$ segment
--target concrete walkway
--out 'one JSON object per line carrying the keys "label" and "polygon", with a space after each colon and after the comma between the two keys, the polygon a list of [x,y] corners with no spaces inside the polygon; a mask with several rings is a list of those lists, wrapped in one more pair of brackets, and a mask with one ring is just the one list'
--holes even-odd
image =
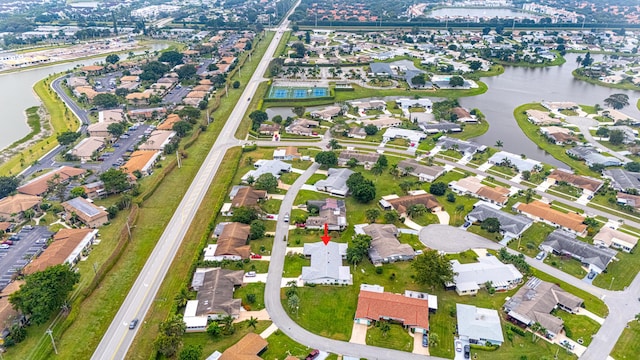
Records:
{"label": "concrete walkway", "polygon": [[596,315],[589,311],[583,308],[579,308],[577,314],[580,315],[588,317],[597,322],[601,325],[604,323],[605,319]]}
{"label": "concrete walkway", "polygon": [[404,225],[405,225],[410,228],[418,231],[422,229],[423,227],[420,225],[414,222],[410,219],[409,218],[405,218],[405,220]]}
{"label": "concrete walkway", "polygon": [[263,339],[266,339],[275,332],[278,328],[275,323],[272,323],[268,328],[263,331],[260,335]]}

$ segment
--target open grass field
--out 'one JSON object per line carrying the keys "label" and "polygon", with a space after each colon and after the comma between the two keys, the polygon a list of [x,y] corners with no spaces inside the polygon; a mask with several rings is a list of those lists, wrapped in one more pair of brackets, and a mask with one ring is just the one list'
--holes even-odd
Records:
{"label": "open grass field", "polygon": [[575,341],[582,338],[583,345],[587,346],[591,343],[592,337],[600,328],[600,324],[586,316],[578,316],[570,314],[564,311],[559,310],[555,311],[555,315],[563,319],[564,323],[565,334],[571,339]]}
{"label": "open grass field", "polygon": [[640,353],[640,322],[636,321],[631,321],[618,339],[618,340],[611,354],[611,356],[617,360],[633,360],[637,358]]}

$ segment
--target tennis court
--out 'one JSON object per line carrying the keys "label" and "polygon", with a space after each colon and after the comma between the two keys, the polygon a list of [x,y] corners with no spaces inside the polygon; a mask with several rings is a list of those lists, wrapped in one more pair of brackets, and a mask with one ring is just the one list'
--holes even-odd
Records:
{"label": "tennis court", "polygon": [[269,92],[268,98],[283,99],[300,99],[311,98],[324,97],[329,96],[329,89],[324,87],[290,87],[272,86]]}

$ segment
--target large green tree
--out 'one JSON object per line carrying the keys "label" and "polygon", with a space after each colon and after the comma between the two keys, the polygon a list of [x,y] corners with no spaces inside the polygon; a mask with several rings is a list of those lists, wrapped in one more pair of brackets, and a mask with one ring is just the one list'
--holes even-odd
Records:
{"label": "large green tree", "polygon": [[353,173],[347,180],[347,185],[350,192],[353,197],[359,202],[363,203],[367,203],[376,198],[376,188],[374,183],[370,180],[365,178],[362,174],[358,173]]}
{"label": "large green tree", "polygon": [[177,51],[176,51],[171,50],[171,51],[164,51],[158,59],[158,61],[168,63],[172,66],[175,66],[179,64],[182,64],[183,60],[183,54]]}
{"label": "large green tree", "polygon": [[62,264],[49,267],[42,271],[36,272],[25,277],[25,284],[21,286],[19,290],[10,295],[9,300],[12,305],[18,310],[29,317],[34,324],[39,325],[48,321],[54,313],[61,309],[69,294],[80,279],[80,274],[73,270],[66,264]]}
{"label": "large green tree", "polygon": [[338,159],[337,155],[334,152],[330,151],[324,151],[318,153],[315,158],[315,161],[320,164],[324,166],[329,167],[337,165]]}
{"label": "large green tree", "polygon": [[129,180],[127,174],[120,170],[111,168],[100,175],[100,180],[104,183],[105,191],[108,193],[119,193],[129,189],[131,185],[130,186]]}
{"label": "large green tree", "polygon": [[178,75],[179,79],[183,80],[185,79],[189,79],[196,75],[197,71],[196,67],[193,65],[189,64],[181,66],[178,70],[177,68],[176,72]]}
{"label": "large green tree", "polygon": [[77,139],[80,137],[80,133],[74,132],[68,131],[70,132],[64,132],[58,135],[57,137],[57,141],[58,141],[60,145],[67,145],[72,143]]}
{"label": "large green tree", "polygon": [[265,190],[268,192],[272,192],[277,188],[278,184],[278,180],[273,174],[269,173],[264,173],[258,177],[255,182],[255,188],[261,190]]}
{"label": "large green tree", "polygon": [[174,315],[159,325],[160,332],[154,343],[157,351],[161,354],[167,357],[172,357],[176,354],[182,344],[182,337],[186,330],[186,326],[181,315]]}
{"label": "large green tree", "polygon": [[628,95],[619,93],[620,94],[613,94],[604,100],[604,103],[611,108],[619,110],[629,105],[629,97]]}
{"label": "large green tree", "polygon": [[96,106],[104,108],[113,108],[119,105],[118,97],[116,95],[108,93],[103,93],[96,95],[93,99],[93,104]]}
{"label": "large green tree", "polygon": [[238,207],[233,210],[233,214],[230,221],[237,222],[247,224],[251,224],[255,220],[259,219],[259,215],[256,209],[249,207]]}
{"label": "large green tree", "polygon": [[19,184],[19,179],[14,176],[0,176],[0,198],[3,198],[9,195],[14,192],[17,188]]}
{"label": "large green tree", "polygon": [[108,54],[105,60],[105,61],[110,64],[114,64],[120,61],[120,57],[116,54],[110,54],[109,56]]}
{"label": "large green tree", "polygon": [[412,267],[415,272],[415,280],[420,284],[426,285],[433,289],[437,286],[441,286],[448,282],[453,282],[454,273],[450,262],[444,255],[439,254],[437,250],[426,250],[423,254],[416,257],[412,263]]}

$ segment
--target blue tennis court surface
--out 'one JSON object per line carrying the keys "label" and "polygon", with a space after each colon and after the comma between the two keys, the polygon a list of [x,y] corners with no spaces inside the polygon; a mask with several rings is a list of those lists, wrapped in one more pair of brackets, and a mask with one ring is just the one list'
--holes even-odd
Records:
{"label": "blue tennis court surface", "polygon": [[268,98],[285,99],[289,98],[292,99],[300,99],[309,98],[324,97],[329,96],[329,92],[328,88],[316,87],[284,87],[272,86],[269,92]]}

